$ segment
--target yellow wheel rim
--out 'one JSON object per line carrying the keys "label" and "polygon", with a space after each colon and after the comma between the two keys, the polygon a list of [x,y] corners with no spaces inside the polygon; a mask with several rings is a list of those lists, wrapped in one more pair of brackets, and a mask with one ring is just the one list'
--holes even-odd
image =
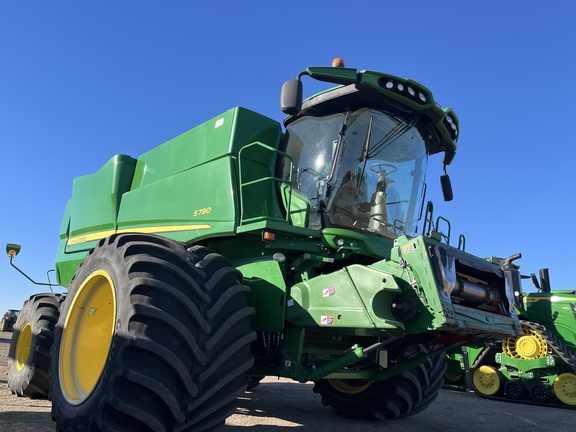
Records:
{"label": "yellow wheel rim", "polygon": [[553,389],[554,393],[559,400],[563,403],[568,405],[575,406],[576,404],[576,375],[569,373],[565,373],[558,376],[555,380],[553,385]]}
{"label": "yellow wheel rim", "polygon": [[341,393],[353,395],[354,394],[358,394],[364,391],[372,385],[372,381],[359,380],[355,380],[347,379],[349,380],[336,379],[332,379],[327,381],[332,387]]}
{"label": "yellow wheel rim", "polygon": [[527,326],[523,325],[522,327],[525,333],[525,334],[516,338],[508,338],[503,340],[502,343],[503,353],[509,357],[528,360],[540,358],[544,357],[552,351],[543,337],[535,330]]}
{"label": "yellow wheel rim", "polygon": [[475,389],[482,395],[491,396],[495,394],[499,391],[501,384],[501,380],[496,369],[491,366],[484,365],[475,369],[472,375],[472,381]]}
{"label": "yellow wheel rim", "polygon": [[457,382],[462,378],[462,374],[460,373],[454,373],[446,372],[444,375],[446,381],[453,382]]}
{"label": "yellow wheel rim", "polygon": [[60,384],[65,399],[72,405],[78,405],[84,402],[90,395],[96,386],[102,374],[106,363],[114,333],[116,318],[116,301],[114,287],[111,277],[105,271],[99,270],[91,274],[82,284],[74,298],[65,321],[61,346],[59,366]]}
{"label": "yellow wheel rim", "polygon": [[16,346],[15,353],[15,365],[18,370],[22,370],[25,366],[28,360],[31,348],[32,336],[32,329],[30,323],[26,322],[22,327],[19,334]]}

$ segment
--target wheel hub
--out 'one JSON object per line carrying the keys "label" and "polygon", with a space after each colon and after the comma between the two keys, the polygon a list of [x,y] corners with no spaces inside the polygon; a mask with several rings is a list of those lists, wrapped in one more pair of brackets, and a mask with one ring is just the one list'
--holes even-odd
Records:
{"label": "wheel hub", "polygon": [[490,396],[496,394],[500,388],[501,382],[498,372],[494,367],[483,365],[478,368],[473,372],[472,377],[473,384],[475,388],[480,394]]}
{"label": "wheel hub", "polygon": [[32,329],[30,323],[26,322],[22,327],[18,336],[15,352],[15,365],[18,371],[22,370],[25,366],[28,360],[31,348],[32,336]]}
{"label": "wheel hub", "polygon": [[60,352],[59,371],[61,390],[67,402],[73,405],[78,405],[84,402],[90,395],[96,386],[103,372],[110,349],[116,321],[116,301],[114,287],[111,277],[105,271],[97,270],[85,279],[75,296],[65,321]]}
{"label": "wheel hub", "polygon": [[509,357],[513,358],[529,360],[545,357],[548,354],[550,349],[545,339],[535,330],[525,325],[522,326],[525,334],[516,338],[508,338],[503,340],[502,343],[503,353]]}
{"label": "wheel hub", "polygon": [[523,358],[531,359],[535,358],[539,353],[541,349],[540,345],[539,345],[537,340],[533,337],[529,336],[523,336],[517,339],[516,345],[516,349],[519,355]]}
{"label": "wheel hub", "polygon": [[354,394],[358,394],[364,391],[372,385],[372,381],[358,380],[351,380],[335,379],[331,379],[327,381],[332,387],[341,393],[353,395]]}
{"label": "wheel hub", "polygon": [[555,380],[553,386],[553,390],[558,399],[562,402],[568,405],[576,406],[576,375],[569,373],[565,373],[558,376]]}

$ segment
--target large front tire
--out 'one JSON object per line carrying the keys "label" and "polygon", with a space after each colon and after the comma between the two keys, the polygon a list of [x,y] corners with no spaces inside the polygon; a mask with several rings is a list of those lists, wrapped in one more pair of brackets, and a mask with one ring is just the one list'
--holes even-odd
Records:
{"label": "large front tire", "polygon": [[136,234],[113,235],[102,241],[92,250],[72,281],[57,329],[52,355],[54,366],[52,376],[52,415],[59,431],[170,431],[174,430],[207,431],[220,426],[235,409],[237,396],[246,388],[245,373],[253,364],[249,346],[256,336],[251,328],[252,309],[247,304],[248,288],[240,283],[241,275],[226,259],[203,248],[186,249],[185,245],[162,237]]}
{"label": "large front tire", "polygon": [[49,387],[50,351],[53,343],[55,326],[59,316],[59,310],[62,299],[60,294],[45,293],[31,296],[23,305],[13,329],[8,356],[8,385],[12,392],[18,396],[24,396],[32,398],[48,398]]}
{"label": "large front tire", "polygon": [[336,413],[349,418],[372,420],[390,420],[415,414],[423,410],[434,401],[443,385],[446,366],[443,353],[430,356],[425,363],[394,376],[384,381],[373,382],[360,380],[322,380],[315,383],[314,392],[321,394],[323,404],[332,407]]}

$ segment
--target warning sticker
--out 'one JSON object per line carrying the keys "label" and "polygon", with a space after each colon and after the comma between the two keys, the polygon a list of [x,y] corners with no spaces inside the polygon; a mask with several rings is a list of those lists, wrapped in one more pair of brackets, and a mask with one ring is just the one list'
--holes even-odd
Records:
{"label": "warning sticker", "polygon": [[416,245],[413,243],[409,243],[403,246],[402,247],[402,253],[406,255],[407,254],[411,253],[416,249]]}
{"label": "warning sticker", "polygon": [[336,288],[334,285],[323,290],[323,296],[324,298],[332,296],[336,294]]}
{"label": "warning sticker", "polygon": [[330,315],[322,315],[321,317],[320,324],[323,325],[332,325],[334,322],[334,316]]}

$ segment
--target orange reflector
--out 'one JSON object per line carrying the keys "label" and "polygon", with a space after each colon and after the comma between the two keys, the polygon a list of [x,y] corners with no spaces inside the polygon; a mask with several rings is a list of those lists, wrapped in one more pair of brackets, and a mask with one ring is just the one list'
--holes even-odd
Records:
{"label": "orange reflector", "polygon": [[265,240],[274,241],[275,239],[275,233],[271,232],[269,232],[265,231],[264,233],[263,231],[263,239]]}

